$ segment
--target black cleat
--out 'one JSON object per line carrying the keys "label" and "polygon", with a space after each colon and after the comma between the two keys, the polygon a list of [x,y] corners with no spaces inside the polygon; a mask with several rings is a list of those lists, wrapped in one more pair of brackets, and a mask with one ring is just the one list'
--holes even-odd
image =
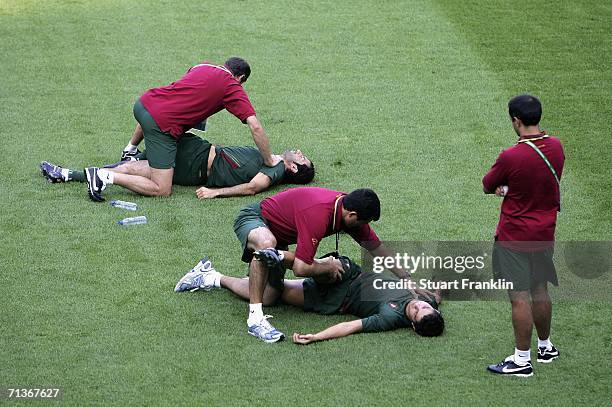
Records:
{"label": "black cleat", "polygon": [[87,181],[88,189],[88,194],[91,200],[95,202],[102,202],[106,200],[101,196],[101,192],[105,189],[106,185],[100,178],[98,175],[98,167],[89,167],[85,169],[85,173]]}
{"label": "black cleat", "polygon": [[51,183],[58,183],[65,182],[61,172],[62,171],[62,167],[53,164],[47,161],[42,161],[40,164],[41,174]]}
{"label": "black cleat", "polygon": [[514,362],[514,357],[515,356],[511,355],[501,362],[495,365],[488,365],[487,370],[493,373],[504,375],[523,377],[529,377],[533,375],[533,370],[531,362],[528,362],[524,365],[519,365]]}
{"label": "black cleat", "polygon": [[549,349],[543,347],[538,349],[537,362],[542,363],[550,363],[554,360],[559,357],[560,354],[558,350],[553,346],[551,347],[553,348]]}

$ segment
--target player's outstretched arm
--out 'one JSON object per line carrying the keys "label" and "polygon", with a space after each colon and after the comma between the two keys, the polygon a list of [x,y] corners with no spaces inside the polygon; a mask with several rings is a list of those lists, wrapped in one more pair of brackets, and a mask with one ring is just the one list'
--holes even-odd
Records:
{"label": "player's outstretched arm", "polygon": [[292,269],[296,277],[311,277],[319,282],[326,283],[332,283],[341,280],[344,270],[340,261],[332,257],[329,257],[324,259],[316,260],[312,264],[308,264],[298,258],[294,258]]}
{"label": "player's outstretched arm", "polygon": [[261,124],[256,116],[251,116],[246,119],[246,122],[249,127],[254,141],[258,148],[266,166],[273,167],[281,161],[277,156],[272,155],[270,147],[268,138]]}
{"label": "player's outstretched arm", "polygon": [[293,342],[297,344],[301,344],[305,345],[314,342],[338,338],[361,332],[363,328],[362,319],[356,319],[358,320],[349,321],[334,325],[316,334],[307,334],[293,333]]}
{"label": "player's outstretched arm", "polygon": [[135,146],[139,145],[142,141],[144,137],[143,131],[141,125],[137,121],[136,127],[130,140],[130,143]]}
{"label": "player's outstretched arm", "polygon": [[249,195],[254,195],[270,187],[271,181],[269,177],[262,173],[258,173],[249,183],[245,183],[231,187],[219,188],[213,188],[201,187],[196,190],[196,194],[199,199],[207,199],[219,197],[244,196]]}

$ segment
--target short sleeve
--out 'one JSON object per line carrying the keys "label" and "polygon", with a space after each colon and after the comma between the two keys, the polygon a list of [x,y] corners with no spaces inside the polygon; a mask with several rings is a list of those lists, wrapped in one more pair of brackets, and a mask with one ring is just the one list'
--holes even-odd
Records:
{"label": "short sleeve", "polygon": [[320,241],[325,235],[325,225],[321,222],[313,222],[309,220],[318,218],[317,213],[309,214],[310,209],[299,213],[296,217],[295,221],[297,232],[297,244],[295,253],[295,257],[308,264],[312,264]]}
{"label": "short sleeve", "polygon": [[503,185],[507,185],[508,179],[508,172],[507,155],[503,151],[498,157],[495,163],[483,178],[482,182],[484,188],[488,191],[493,191],[499,186]]}
{"label": "short sleeve", "polygon": [[363,332],[378,332],[391,330],[408,326],[410,323],[403,313],[404,313],[403,308],[391,307],[393,306],[388,303],[381,305],[378,313],[362,319],[363,328]]}
{"label": "short sleeve", "polygon": [[247,94],[239,83],[235,82],[228,86],[223,101],[225,109],[244,123],[245,123],[247,118],[256,114]]}
{"label": "short sleeve", "polygon": [[391,330],[396,327],[392,320],[389,316],[381,314],[376,314],[362,319],[363,332],[379,332]]}
{"label": "short sleeve", "polygon": [[354,232],[350,232],[350,236],[361,246],[365,249],[369,251],[376,249],[381,244],[380,240],[374,231],[369,224],[364,224],[358,231]]}
{"label": "short sleeve", "polygon": [[259,171],[268,177],[271,181],[271,186],[278,184],[282,181],[284,176],[285,170],[284,162],[282,161],[273,167],[262,166]]}

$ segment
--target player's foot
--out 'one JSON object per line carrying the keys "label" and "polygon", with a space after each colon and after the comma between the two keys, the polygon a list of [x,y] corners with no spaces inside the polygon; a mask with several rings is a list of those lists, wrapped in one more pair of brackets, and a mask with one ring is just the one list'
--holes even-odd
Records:
{"label": "player's foot", "polygon": [[277,249],[273,248],[265,248],[267,249],[262,249],[255,251],[253,255],[255,259],[261,261],[265,265],[267,269],[271,270],[281,265],[282,261],[280,254]]}
{"label": "player's foot", "polygon": [[58,183],[65,182],[64,178],[62,175],[62,167],[53,164],[47,161],[42,161],[40,164],[41,173],[49,182],[54,183]]}
{"label": "player's foot", "polygon": [[99,177],[98,172],[100,170],[96,167],[87,167],[85,171],[88,187],[88,194],[91,200],[97,202],[101,202],[105,200],[100,193],[107,187],[103,180]]}
{"label": "player's foot", "polygon": [[487,370],[493,373],[504,375],[507,375],[523,377],[529,377],[533,375],[533,370],[531,362],[527,362],[526,364],[518,364],[514,362],[514,355],[510,355],[503,361],[495,365],[488,365]]}
{"label": "player's foot", "polygon": [[559,357],[560,354],[558,350],[553,346],[551,346],[551,349],[545,348],[546,347],[538,348],[537,362],[542,363],[550,363],[554,360]]}
{"label": "player's foot", "polygon": [[267,343],[273,343],[281,341],[284,339],[284,334],[276,329],[269,323],[267,319],[273,317],[269,315],[265,315],[260,322],[249,326],[248,331],[249,334],[258,338]]}
{"label": "player's foot", "polygon": [[136,156],[141,153],[141,151],[137,149],[135,151],[123,150],[121,156],[121,160],[119,161],[138,161],[139,157]]}
{"label": "player's foot", "polygon": [[214,286],[215,280],[221,275],[214,268],[208,257],[204,257],[197,265],[184,276],[179,281],[176,285],[174,290],[175,292],[190,291],[195,291],[201,289],[208,291],[218,287]]}

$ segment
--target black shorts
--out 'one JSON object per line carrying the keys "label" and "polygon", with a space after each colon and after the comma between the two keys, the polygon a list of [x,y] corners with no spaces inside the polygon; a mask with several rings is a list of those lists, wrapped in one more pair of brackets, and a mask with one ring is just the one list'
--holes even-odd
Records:
{"label": "black shorts", "polygon": [[495,279],[502,279],[513,283],[512,291],[529,291],[536,283],[549,282],[558,287],[558,281],[556,271],[553,260],[554,246],[542,251],[532,252],[523,252],[515,251],[503,246],[498,240],[494,245],[492,256],[492,266]]}

